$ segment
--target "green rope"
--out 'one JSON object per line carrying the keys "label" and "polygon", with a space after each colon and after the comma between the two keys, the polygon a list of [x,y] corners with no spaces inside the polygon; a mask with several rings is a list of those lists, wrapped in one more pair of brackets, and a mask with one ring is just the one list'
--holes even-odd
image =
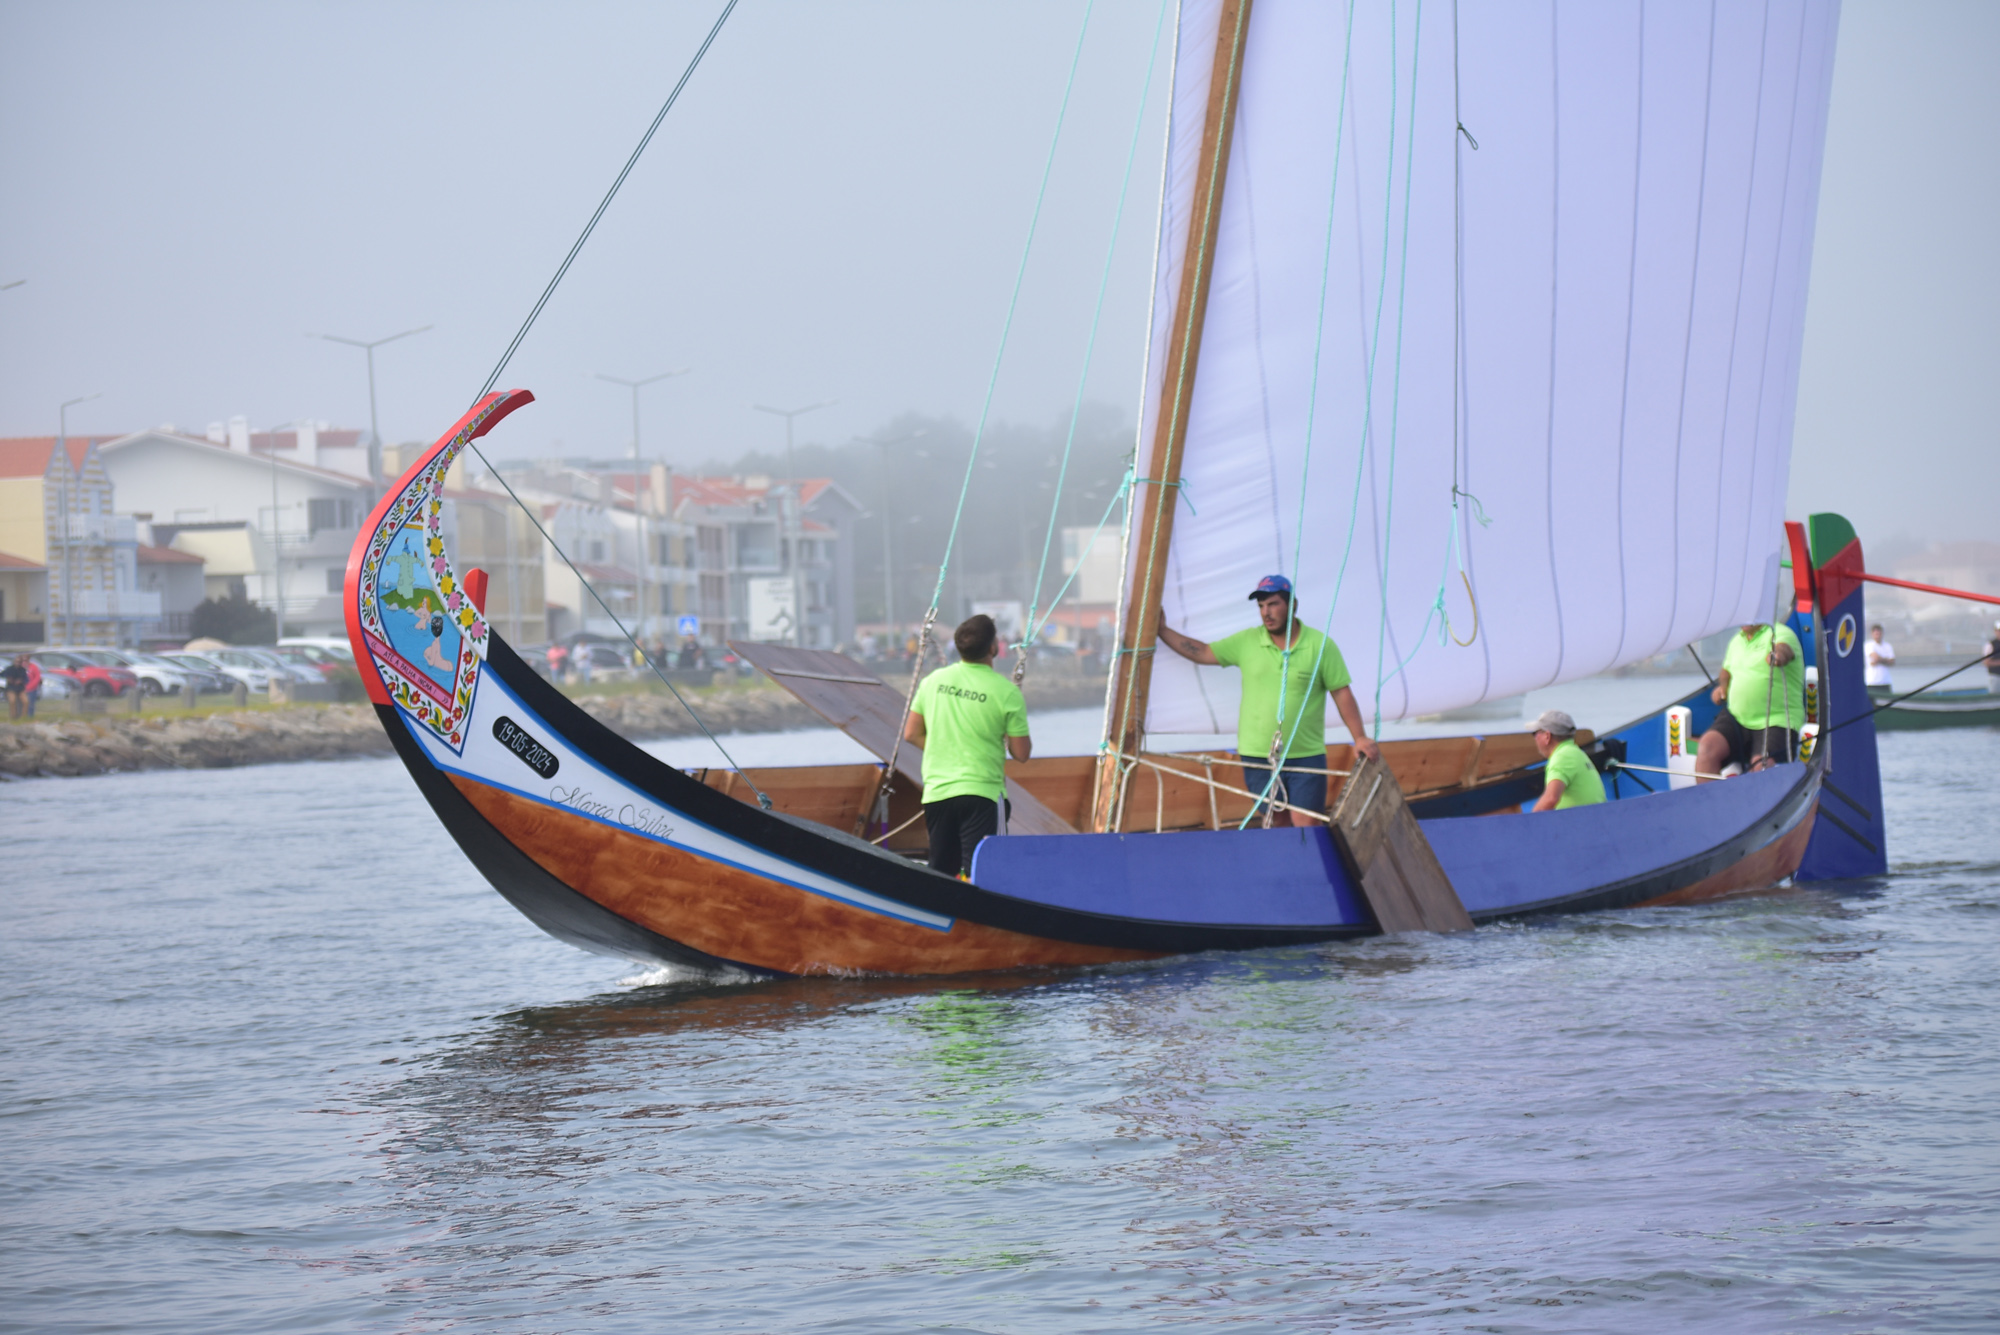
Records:
{"label": "green rope", "polygon": [[[1317,314],[1299,487],[1299,514],[1296,522],[1292,575],[1295,589],[1302,569],[1302,545],[1305,523],[1306,499],[1321,370],[1327,296],[1329,290],[1331,250],[1335,229],[1339,175],[1344,144],[1345,116],[1350,81],[1353,28],[1355,4],[1350,0],[1345,29],[1342,74],[1339,93],[1334,156],[1328,195],[1327,222],[1324,239]],[[1281,679],[1277,718],[1282,725],[1289,686],[1289,665],[1292,649],[1289,639],[1281,654]],[[1273,756],[1272,773],[1262,796],[1266,799],[1278,780],[1277,762],[1283,758]],[[1285,740],[1284,751],[1288,756],[1304,711]],[[1314,665],[1314,677],[1320,672],[1324,649],[1322,645]],[[1294,594],[1293,618],[1297,611]]]}
{"label": "green rope", "polygon": [[[1418,0],[1415,13],[1410,90],[1410,136],[1406,149],[1405,166],[1404,217],[1400,259],[1398,324],[1392,376],[1392,405],[1388,460],[1388,478],[1385,496],[1379,606],[1377,670],[1373,725],[1379,732],[1381,721],[1382,670],[1385,652],[1388,617],[1388,576],[1391,548],[1389,537],[1393,527],[1395,475],[1400,414],[1401,365],[1406,319],[1408,252],[1415,135],[1415,109],[1421,40],[1422,0]],[[1435,608],[1442,608],[1444,585],[1442,576]]]}
{"label": "green rope", "polygon": [[[1014,647],[1019,651],[1034,643],[1040,631],[1036,624],[1040,595],[1059,516],[1060,506],[1107,292],[1123,216],[1145,120],[1145,113],[1170,0],[1162,0],[1116,205],[1091,324],[1052,501],[1048,527],[1038,569],[1032,589],[1024,639]],[[1071,581],[1067,581],[1051,602],[1051,611],[1059,604]],[[1129,485],[1130,473],[1127,482],[1121,483],[1120,492]],[[1106,522],[1112,512],[1107,507]]]}
{"label": "green rope", "polygon": [[[1195,266],[1196,286],[1200,284],[1199,274],[1210,265],[1211,222],[1220,208],[1222,191],[1211,186],[1204,216],[1190,232],[1201,240],[1185,261]],[[1180,363],[1169,371],[1176,389],[1172,396],[1173,416],[1164,424],[1169,442],[1179,427],[1185,396],[1180,391],[1187,381],[1193,339],[1182,337]],[[1100,747],[1101,751],[1111,744],[1110,730],[1115,720],[1121,725],[1118,745],[1123,746],[1123,727],[1131,724],[1138,674],[1128,674],[1123,700],[1115,703],[1107,697],[1106,712],[1106,735]],[[1146,555],[1145,580],[1148,585],[1160,559],[1160,522],[1167,489],[1155,483],[1154,522],[1150,531]],[[1236,84],[1240,78],[1240,60],[1232,59],[1227,66],[1227,81],[1222,92],[1224,105],[1233,104]],[[1218,133],[1209,162],[1209,180],[1213,183],[1227,146],[1226,137]],[[1240,52],[1250,11],[1245,5],[1237,9],[1237,26],[1230,40]],[[1131,533],[1138,513],[1136,506],[1128,509],[1126,525],[1128,561]],[[1118,637],[1121,644],[1128,628],[1124,620],[1127,611],[1140,612],[1140,608],[1121,609]],[[1130,627],[1135,638],[1144,634],[1144,627]],[[1181,318],[1192,321],[1192,311],[1175,313]]]}
{"label": "green rope", "polygon": [[[1053,617],[1063,598],[1082,570],[1082,561],[1080,557],[1076,567],[1072,570],[1051,600],[1047,613],[1037,623],[1035,610],[1031,608],[1023,639],[1011,647],[1023,651],[1037,640],[1041,631]],[[1136,480],[1129,468],[1111,499],[1089,542],[1083,549],[1085,554],[1094,547],[1121,501],[1128,495]]]}
{"label": "green rope", "polygon": [[[1385,183],[1383,238],[1376,310],[1370,334],[1366,379],[1363,389],[1364,411],[1357,444],[1355,477],[1351,495],[1347,536],[1327,614],[1321,642],[1316,651],[1313,675],[1316,679],[1322,669],[1330,632],[1358,524],[1358,511],[1373,412],[1373,389],[1388,276],[1389,237],[1394,214],[1394,150],[1398,72],[1395,43],[1396,7],[1392,1],[1390,13],[1390,111],[1388,165]],[[1404,210],[1405,214],[1402,275],[1399,279],[1398,396],[1400,389],[1400,335],[1406,290],[1410,181],[1409,161],[1413,158],[1415,135],[1414,111],[1417,47],[1413,47],[1411,94],[1410,133],[1406,153]],[[1279,766],[1288,755],[1305,717],[1302,708],[1282,746],[1282,756],[1276,754],[1280,749],[1274,736],[1271,777],[1266,786],[1266,796],[1279,777]],[[1288,683],[1290,650],[1288,645],[1281,668],[1281,689],[1278,719],[1282,725],[1285,687]],[[1305,503],[1304,479],[1302,470],[1300,531],[1295,540],[1295,557],[1301,546]],[[1421,4],[1419,0],[1416,29],[1419,48],[1421,36]],[[1309,433],[1304,444],[1308,462],[1312,441]],[[1376,727],[1379,731],[1379,687],[1378,683]],[[1314,368],[1315,386],[1319,368],[1316,360]]]}
{"label": "green rope", "polygon": [[946,577],[988,419],[1041,214],[1095,1],[1086,0],[1083,17],[1020,261],[988,385],[934,591],[931,609],[934,613],[941,603]]}

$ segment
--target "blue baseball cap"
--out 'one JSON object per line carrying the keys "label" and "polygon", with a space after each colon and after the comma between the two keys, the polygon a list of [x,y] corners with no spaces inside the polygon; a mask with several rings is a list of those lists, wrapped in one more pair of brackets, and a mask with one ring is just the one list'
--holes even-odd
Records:
{"label": "blue baseball cap", "polygon": [[1253,592],[1249,595],[1249,599],[1254,601],[1268,595],[1283,595],[1289,598],[1293,597],[1293,587],[1290,581],[1282,575],[1269,575],[1260,580]]}

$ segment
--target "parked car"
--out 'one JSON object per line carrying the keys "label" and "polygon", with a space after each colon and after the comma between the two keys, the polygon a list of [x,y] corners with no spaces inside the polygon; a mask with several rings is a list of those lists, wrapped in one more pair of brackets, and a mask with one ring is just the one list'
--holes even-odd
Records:
{"label": "parked car", "polygon": [[354,666],[352,647],[345,638],[331,637],[287,636],[278,641],[278,648],[299,647],[315,650],[328,654],[346,666]]}
{"label": "parked car", "polygon": [[571,647],[566,670],[572,679],[599,682],[617,682],[634,680],[639,675],[632,663],[629,651],[613,643],[585,641]]}
{"label": "parked car", "polygon": [[95,697],[121,696],[128,690],[137,689],[137,677],[125,668],[91,662],[72,653],[51,649],[40,649],[29,656],[43,671],[45,682],[52,673],[66,677],[84,696]]}
{"label": "parked car", "polygon": [[270,672],[269,667],[233,650],[218,650],[206,655],[196,655],[183,651],[163,655],[177,662],[190,662],[195,666],[219,673],[253,691],[267,691]]}
{"label": "parked car", "polygon": [[343,669],[351,666],[325,650],[312,646],[281,643],[277,647],[266,652],[274,654],[292,666],[311,669],[319,680],[330,680]]}
{"label": "parked car", "polygon": [[137,678],[140,689],[147,695],[180,694],[188,681],[187,673],[176,665],[147,654],[130,651],[91,647],[60,646],[59,651],[101,666],[124,668]]}
{"label": "parked car", "polygon": [[270,672],[281,680],[304,684],[321,684],[325,679],[324,675],[314,666],[308,663],[299,663],[289,660],[271,646],[236,646],[228,652],[246,655],[265,665]]}
{"label": "parked car", "polygon": [[194,678],[198,694],[225,693],[233,690],[237,680],[219,666],[200,656],[179,651],[167,651],[153,656]]}

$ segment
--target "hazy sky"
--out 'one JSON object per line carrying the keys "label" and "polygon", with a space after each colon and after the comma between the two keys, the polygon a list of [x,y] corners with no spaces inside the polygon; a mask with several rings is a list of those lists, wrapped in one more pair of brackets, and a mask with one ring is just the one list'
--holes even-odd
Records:
{"label": "hazy sky", "polygon": [[[382,431],[390,440],[435,436],[469,401],[698,42],[720,4],[0,3],[0,282],[29,281],[0,295],[0,435],[53,432],[62,399],[103,391],[71,414],[72,429],[97,433],[173,421],[188,430],[242,412],[260,427],[303,416],[366,424],[363,354],[305,334],[375,338],[418,324],[436,329],[377,352]],[[507,424],[502,453],[615,453],[629,439],[629,398],[591,373],[636,377],[690,365],[692,374],[645,390],[647,451],[684,463],[782,442],[782,425],[749,407],[840,400],[800,423],[801,439],[843,440],[906,410],[977,415],[1083,9],[1081,0],[990,4],[744,1],[507,374],[542,401]],[[1844,10],[1821,204],[1792,485],[1794,508],[1842,508],[1867,535],[1989,536],[2000,453],[1986,392],[2000,356],[2000,258],[1993,241],[2000,190],[2000,3],[1850,0]],[[1068,407],[1075,382],[1160,0],[1099,0],[996,408],[1003,415],[1046,422]],[[1139,378],[1168,59],[1162,51],[1090,384],[1090,398],[1133,411]]]}

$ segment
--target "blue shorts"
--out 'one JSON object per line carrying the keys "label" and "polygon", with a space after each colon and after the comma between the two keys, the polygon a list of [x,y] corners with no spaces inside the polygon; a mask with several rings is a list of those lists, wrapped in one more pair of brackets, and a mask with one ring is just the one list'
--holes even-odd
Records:
{"label": "blue shorts", "polygon": [[[1289,805],[1322,814],[1326,812],[1328,777],[1325,773],[1299,773],[1300,769],[1323,771],[1327,768],[1324,753],[1288,758],[1280,765],[1281,777],[1278,786],[1273,788],[1271,796]],[[1253,794],[1263,794],[1272,774],[1269,765],[1239,752],[1246,788]],[[1261,800],[1251,814],[1261,818],[1263,804]],[[1276,814],[1281,817],[1289,814],[1281,811]]]}

